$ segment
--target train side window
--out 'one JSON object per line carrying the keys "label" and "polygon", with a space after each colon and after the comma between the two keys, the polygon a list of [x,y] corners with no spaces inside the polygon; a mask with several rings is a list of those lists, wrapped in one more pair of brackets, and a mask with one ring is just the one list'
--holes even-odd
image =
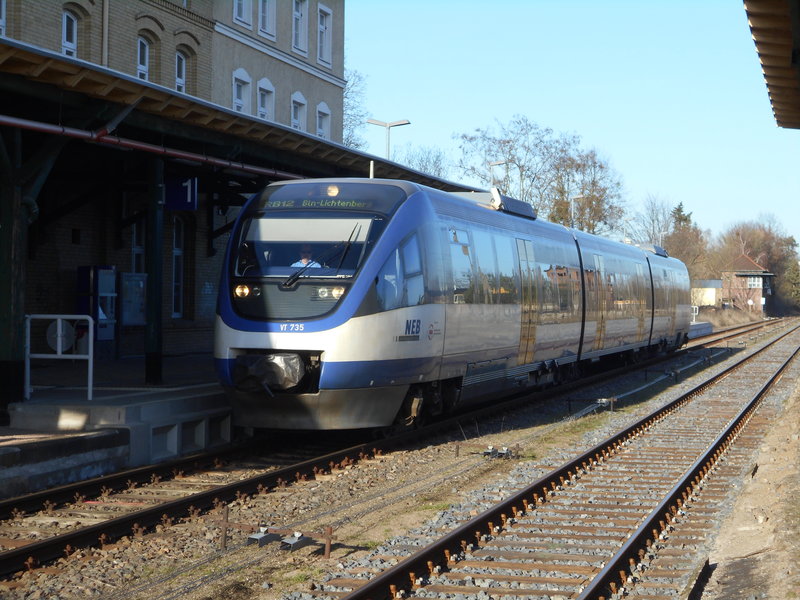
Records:
{"label": "train side window", "polygon": [[453,283],[453,304],[471,304],[476,302],[473,286],[473,266],[470,254],[469,235],[466,231],[452,228],[449,230],[450,248],[450,255]]}
{"label": "train side window", "polygon": [[405,280],[403,306],[415,306],[424,302],[425,293],[421,259],[419,247],[416,235],[412,235],[406,243],[401,246],[403,261]]}
{"label": "train side window", "polygon": [[495,237],[495,245],[498,273],[498,281],[499,285],[497,293],[497,299],[500,304],[517,304],[520,302],[519,293],[518,272],[515,264],[514,245],[515,242],[513,238],[502,236]]}
{"label": "train side window", "polygon": [[378,305],[382,311],[386,311],[401,307],[418,305],[424,303],[425,291],[420,250],[416,235],[413,235],[392,252],[378,273],[377,286]]}
{"label": "train side window", "polygon": [[395,249],[390,255],[378,273],[377,284],[377,288],[378,304],[381,310],[386,311],[397,308],[401,305],[402,293],[402,274],[399,249]]}

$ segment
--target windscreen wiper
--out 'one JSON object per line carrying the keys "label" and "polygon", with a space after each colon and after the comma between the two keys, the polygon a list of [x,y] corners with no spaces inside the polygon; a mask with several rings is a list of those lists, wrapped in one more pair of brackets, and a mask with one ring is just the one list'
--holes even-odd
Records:
{"label": "windscreen wiper", "polygon": [[[349,247],[350,244],[357,229],[360,228],[360,224],[357,223],[352,230],[350,235],[347,240],[340,241],[319,256],[316,260],[317,264],[322,265],[327,260],[335,256],[337,252],[344,246]],[[281,287],[287,288],[292,286],[309,268],[320,268],[318,267],[312,267],[312,262],[310,262],[301,267],[286,279],[281,285]]]}
{"label": "windscreen wiper", "polygon": [[[337,274],[342,265],[344,260],[348,253],[352,245],[352,241],[354,233],[356,233],[356,228],[358,228],[358,233],[360,233],[361,225],[357,224],[354,228],[349,237],[342,252],[341,257],[338,264],[336,268]],[[356,234],[356,239],[358,236]]]}

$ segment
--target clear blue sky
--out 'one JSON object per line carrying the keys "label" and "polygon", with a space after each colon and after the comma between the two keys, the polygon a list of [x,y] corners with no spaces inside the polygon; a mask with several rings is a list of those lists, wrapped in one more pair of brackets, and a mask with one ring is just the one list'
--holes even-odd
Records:
{"label": "clear blue sky", "polygon": [[[579,135],[585,148],[594,147],[622,177],[628,211],[638,211],[647,195],[655,195],[673,205],[681,202],[699,226],[716,234],[741,221],[758,221],[771,214],[800,242],[800,130],[777,128],[742,2],[735,0],[501,0],[493,3],[475,0],[346,0],[345,41],[346,65],[366,77],[365,105],[371,117],[384,121],[410,119],[411,125],[392,129],[392,147],[434,145],[455,158],[459,153],[453,135],[507,121],[521,113],[541,126]],[[385,129],[368,124],[362,132],[369,144],[367,151],[381,157],[385,151]]]}

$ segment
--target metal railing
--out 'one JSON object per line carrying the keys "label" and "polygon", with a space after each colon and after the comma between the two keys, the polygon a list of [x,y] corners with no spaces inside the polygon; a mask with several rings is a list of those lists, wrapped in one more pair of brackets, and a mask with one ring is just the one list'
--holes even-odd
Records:
{"label": "metal railing", "polygon": [[[24,399],[30,401],[32,390],[30,379],[30,359],[39,359],[87,360],[87,399],[91,401],[93,393],[93,362],[94,340],[94,319],[88,315],[40,314],[25,315],[25,366]],[[31,321],[36,320],[46,320],[55,320],[56,327],[55,332],[55,353],[31,353]],[[71,343],[66,343],[67,331],[65,324],[72,330],[71,322],[77,322],[84,321],[88,323],[88,345],[86,353],[76,353],[77,336]],[[66,351],[73,346],[73,352],[67,355]]]}

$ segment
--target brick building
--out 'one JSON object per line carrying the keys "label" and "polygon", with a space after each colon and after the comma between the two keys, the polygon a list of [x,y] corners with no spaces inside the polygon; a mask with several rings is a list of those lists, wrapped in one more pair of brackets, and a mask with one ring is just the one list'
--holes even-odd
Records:
{"label": "brick building", "polygon": [[768,311],[768,298],[772,295],[770,279],[773,275],[746,255],[742,254],[734,261],[728,269],[722,272],[722,278],[721,301],[723,306],[730,306],[747,312],[756,311],[762,313]]}
{"label": "brick building", "polygon": [[[345,176],[402,178],[453,191],[461,187],[342,146],[344,0],[69,0],[0,0],[0,374],[8,389],[4,402],[22,398],[25,314],[85,314],[108,319],[95,347],[97,359],[144,354],[148,382],[160,382],[162,354],[210,351],[219,275],[229,230],[245,198],[273,180],[308,177]],[[32,346],[44,343],[44,321],[33,335]]]}

